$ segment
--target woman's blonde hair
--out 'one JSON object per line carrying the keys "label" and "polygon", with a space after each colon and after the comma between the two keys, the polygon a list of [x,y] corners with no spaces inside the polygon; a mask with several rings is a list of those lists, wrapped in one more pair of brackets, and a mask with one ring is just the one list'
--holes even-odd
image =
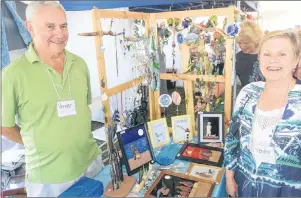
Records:
{"label": "woman's blonde hair", "polygon": [[300,54],[300,42],[301,42],[297,35],[294,31],[285,30],[283,31],[274,31],[270,32],[264,36],[259,45],[259,54],[264,43],[273,38],[284,38],[288,39],[291,43],[293,50],[293,52],[296,58],[298,58]]}
{"label": "woman's blonde hair", "polygon": [[300,55],[301,57],[301,28],[299,28],[295,30],[296,35],[298,36],[299,42]]}
{"label": "woman's blonde hair", "polygon": [[263,36],[263,32],[260,27],[259,25],[254,22],[250,20],[245,20],[247,21],[243,21],[240,25],[240,31],[236,38],[236,41],[239,42],[251,42],[255,44],[259,44],[259,43]]}

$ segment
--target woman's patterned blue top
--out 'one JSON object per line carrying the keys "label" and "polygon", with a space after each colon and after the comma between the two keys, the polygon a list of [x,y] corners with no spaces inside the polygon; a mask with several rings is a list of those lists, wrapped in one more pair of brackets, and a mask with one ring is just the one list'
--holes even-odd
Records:
{"label": "woman's patterned blue top", "polygon": [[251,83],[247,85],[242,89],[237,98],[230,124],[225,140],[225,148],[224,165],[227,170],[231,170],[235,172],[235,179],[238,185],[238,195],[241,196],[272,197],[281,196],[290,197],[294,196],[301,197],[301,85],[297,83],[289,93],[288,100],[282,119],[278,124],[273,132],[272,139],[272,145],[274,148],[276,159],[276,164],[263,163],[256,169],[255,162],[251,152],[251,142],[252,122],[254,118],[254,113],[260,94],[263,90],[265,83],[261,81]]}

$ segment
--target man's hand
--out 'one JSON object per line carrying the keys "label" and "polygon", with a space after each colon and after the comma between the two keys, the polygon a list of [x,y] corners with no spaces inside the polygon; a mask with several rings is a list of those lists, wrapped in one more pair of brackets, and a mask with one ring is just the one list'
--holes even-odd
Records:
{"label": "man's hand", "polygon": [[15,127],[2,127],[2,136],[3,136],[8,139],[14,142],[21,144],[23,144],[22,138],[20,132],[20,127],[17,125],[13,126]]}
{"label": "man's hand", "polygon": [[238,186],[234,178],[234,172],[229,170],[226,170],[226,190],[229,196],[230,195],[232,197],[238,197]]}

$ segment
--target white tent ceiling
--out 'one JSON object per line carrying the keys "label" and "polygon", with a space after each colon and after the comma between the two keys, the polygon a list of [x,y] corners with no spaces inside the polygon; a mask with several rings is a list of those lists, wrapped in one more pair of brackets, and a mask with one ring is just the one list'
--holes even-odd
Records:
{"label": "white tent ceiling", "polygon": [[260,18],[259,23],[264,30],[277,30],[284,29],[293,28],[297,25],[301,25],[300,17],[301,19],[301,1],[260,1],[259,4],[259,14]]}

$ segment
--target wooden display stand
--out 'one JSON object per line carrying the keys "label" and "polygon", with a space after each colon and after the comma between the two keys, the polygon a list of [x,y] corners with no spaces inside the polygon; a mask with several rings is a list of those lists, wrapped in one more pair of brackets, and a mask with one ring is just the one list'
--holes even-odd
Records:
{"label": "wooden display stand", "polygon": [[[225,120],[229,121],[231,117],[232,97],[232,76],[233,58],[232,60],[233,52],[233,38],[225,36],[226,42],[226,54],[224,70],[224,75],[220,75],[216,76],[212,75],[181,74],[160,73],[162,74],[160,76],[161,80],[183,80],[184,82],[185,97],[189,97],[188,103],[186,107],[187,113],[192,116],[193,124],[193,129],[196,129],[195,124],[195,118],[193,94],[193,84],[197,79],[201,79],[206,82],[218,82],[225,83],[225,93],[224,110]],[[150,14],[153,17],[150,17],[150,27],[156,27],[156,20],[172,18],[198,17],[205,16],[209,17],[213,15],[227,17],[227,22],[230,23],[234,22],[235,15],[241,12],[234,7],[230,7],[226,8],[209,9],[195,10],[186,11],[170,12],[165,12]],[[152,120],[161,118],[158,105],[158,98],[159,94],[154,94],[154,98],[150,101],[150,107],[155,107],[155,110],[150,108],[150,117]],[[181,43],[180,48],[182,59],[181,66],[182,64],[182,71],[188,71],[188,66],[189,54],[185,48],[188,47]],[[194,131],[194,136],[197,136],[197,130]],[[229,126],[225,124],[225,130]],[[222,35],[226,35],[223,32]]]}
{"label": "wooden display stand", "polygon": [[[181,11],[175,12],[149,13],[130,12],[122,11],[114,11],[95,9],[97,8],[92,9],[93,26],[94,32],[90,33],[82,33],[83,36],[94,36],[98,70],[99,74],[99,82],[101,82],[100,91],[102,95],[105,95],[109,98],[103,101],[103,108],[108,110],[104,112],[105,118],[105,124],[107,128],[111,123],[111,115],[109,97],[138,85],[143,82],[144,78],[141,77],[119,85],[109,89],[107,86],[107,79],[104,52],[100,50],[103,44],[102,29],[100,19],[105,18],[130,19],[143,19],[145,23],[145,31],[147,36],[148,36],[152,28],[157,28],[157,20],[171,18],[200,17],[206,16],[209,17],[213,15],[227,17],[227,22],[230,23],[234,22],[235,14],[241,13],[234,7],[230,7],[226,8],[208,9],[199,10]],[[226,56],[224,70],[224,75],[217,76],[209,75],[183,74],[160,73],[160,80],[183,80],[184,82],[185,96],[189,98],[186,108],[187,110],[187,114],[191,115],[193,120],[195,120],[193,89],[193,82],[197,81],[198,78],[208,82],[220,82],[225,83],[225,95],[224,108],[225,120],[229,122],[231,115],[232,89],[231,80],[232,82],[233,52],[233,38],[225,36],[226,42]],[[158,100],[160,93],[159,91],[154,91],[149,87],[149,116],[150,120],[160,119],[161,115],[160,106]],[[182,59],[181,65],[184,72],[188,69],[188,65],[189,53],[186,53],[185,44],[181,44],[180,48]],[[118,190],[115,191],[107,192],[107,196],[122,196]],[[124,186],[128,185],[128,189],[130,190],[132,180],[126,179]],[[222,30],[217,30],[224,35],[225,35]],[[193,129],[195,129],[195,122],[193,122]],[[196,131],[194,131],[194,135],[196,136]],[[227,124],[225,128],[227,130]],[[125,184],[128,182],[129,180],[129,184]]]}
{"label": "wooden display stand", "polygon": [[[146,35],[149,35],[150,29],[153,28],[157,29],[157,20],[171,18],[200,17],[209,17],[213,15],[227,17],[227,22],[230,23],[234,22],[235,15],[241,13],[233,6],[225,8],[208,9],[184,11],[153,13],[130,12],[122,11],[114,11],[95,9],[97,8],[92,9],[93,17],[93,21],[95,44],[97,58],[97,62],[99,74],[99,81],[107,85],[107,81],[104,57],[104,52],[97,49],[100,49],[103,43],[102,38],[102,30],[100,20],[102,18],[136,19],[142,19],[145,21]],[[232,98],[232,87],[231,83],[232,79],[233,55],[233,38],[225,36],[226,42],[225,74],[216,76],[212,75],[181,74],[160,73],[160,80],[184,80],[185,96],[192,97],[193,95],[193,84],[198,78],[208,82],[218,82],[225,83],[225,99],[224,106],[225,120],[229,121],[231,116]],[[126,90],[139,84],[143,81],[143,77],[141,77],[119,85],[112,88],[100,87],[101,93],[109,97]],[[160,106],[158,102],[158,99],[160,95],[159,91],[154,91],[150,89],[149,98],[149,114],[150,120],[155,120],[161,118]],[[181,65],[184,72],[188,69],[188,64],[189,54],[185,53],[182,53],[182,61]],[[190,99],[187,105],[187,114],[192,115],[195,121],[194,110],[194,101]],[[111,113],[109,110],[105,112],[106,121],[106,125],[110,125]],[[103,101],[103,108],[110,109],[109,99],[108,100]],[[180,44],[180,50],[184,51],[181,49],[185,48],[185,44]],[[218,29],[218,31],[225,35],[222,30]],[[217,30],[212,27],[207,30]]]}
{"label": "wooden display stand", "polygon": [[117,190],[112,190],[112,182],[109,182],[109,183],[106,188],[104,194],[107,197],[125,197],[129,194],[136,183],[136,179],[132,177],[126,176],[124,176],[124,181],[120,188]]}
{"label": "wooden display stand", "polygon": [[[130,88],[138,85],[143,82],[144,78],[143,76],[128,82],[119,85],[109,89],[108,87],[104,55],[104,52],[99,50],[103,44],[102,31],[100,20],[102,18],[109,18],[132,19],[144,19],[146,22],[149,15],[141,13],[137,13],[118,11],[98,10],[100,9],[92,9],[93,26],[94,32],[86,34],[85,36],[95,36],[95,46],[96,50],[97,62],[99,77],[99,82],[105,86],[100,86],[100,91],[102,95],[106,95],[107,99],[102,101],[103,107],[108,110],[104,112],[105,118],[105,126],[108,127],[111,123],[111,113],[110,109],[109,97],[124,91]],[[125,197],[129,194],[136,183],[136,178],[128,176],[124,176],[124,180],[122,186],[117,190],[112,190],[112,182],[109,183],[105,190],[104,195],[108,197]],[[107,141],[108,143],[108,137],[106,137]],[[110,153],[109,147],[107,148]]]}

